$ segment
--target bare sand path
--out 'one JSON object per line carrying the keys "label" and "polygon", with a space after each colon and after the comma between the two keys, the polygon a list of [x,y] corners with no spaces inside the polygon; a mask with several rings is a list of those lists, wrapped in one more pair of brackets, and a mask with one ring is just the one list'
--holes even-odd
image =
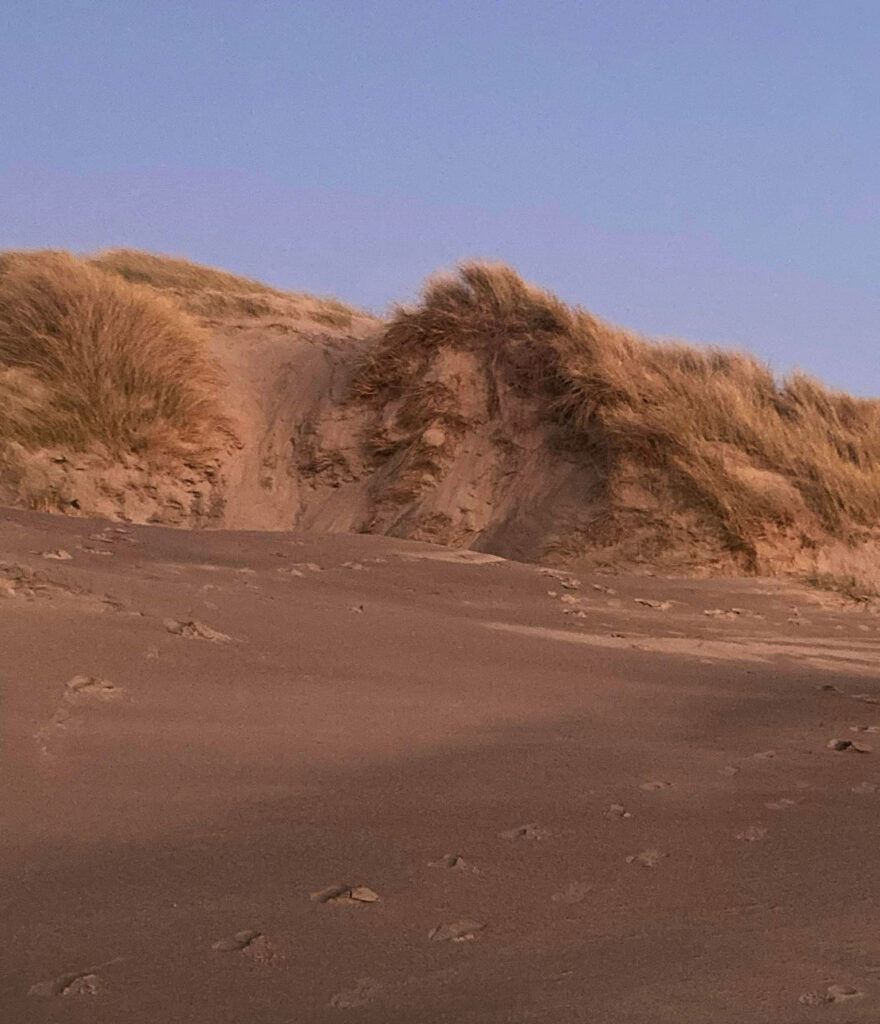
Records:
{"label": "bare sand path", "polygon": [[876,901],[880,885],[880,703],[880,619],[784,583],[558,573],[380,537],[174,531],[4,511],[0,511],[0,684],[2,688],[2,791],[0,795],[0,1021],[106,1024],[236,1024],[468,1022],[748,1022],[877,1021],[880,1017],[880,945]]}

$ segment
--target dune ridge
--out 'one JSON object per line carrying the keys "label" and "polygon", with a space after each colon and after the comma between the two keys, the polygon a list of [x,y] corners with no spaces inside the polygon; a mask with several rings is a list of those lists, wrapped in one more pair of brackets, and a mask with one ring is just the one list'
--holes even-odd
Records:
{"label": "dune ridge", "polygon": [[[126,250],[111,250],[82,260],[60,253],[7,254],[0,259],[0,363],[5,402],[0,415],[0,495],[5,503],[176,524],[384,533],[534,561],[657,566],[701,573],[807,572],[861,596],[880,585],[880,403],[839,393],[800,373],[778,382],[767,367],[744,353],[645,340],[527,283],[510,266],[472,262],[428,281],[417,305],[395,308],[385,321],[334,300],[281,290],[183,260]],[[137,312],[115,332],[88,328],[102,360],[87,383],[65,368],[80,363],[83,337],[69,311],[78,306],[76,287]],[[92,402],[95,395],[122,403],[100,429],[73,434],[43,427]],[[160,343],[137,341],[139,328],[154,337],[182,338],[172,361],[129,373],[133,351],[145,357]],[[49,369],[33,367],[20,352],[36,352],[30,333],[54,338]],[[182,478],[208,481],[207,488],[164,503],[146,492],[178,489]],[[35,294],[55,311],[52,331],[40,330]],[[125,475],[135,473],[144,499],[132,502]],[[79,459],[77,472],[58,470],[58,459]],[[156,393],[174,396],[166,412]]]}

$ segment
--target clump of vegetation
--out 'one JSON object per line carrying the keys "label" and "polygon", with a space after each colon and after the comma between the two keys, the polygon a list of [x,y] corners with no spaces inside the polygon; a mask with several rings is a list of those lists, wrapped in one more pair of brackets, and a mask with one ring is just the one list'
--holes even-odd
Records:
{"label": "clump of vegetation", "polygon": [[410,398],[417,391],[430,361],[443,347],[474,351],[494,375],[519,394],[533,397],[550,419],[605,468],[610,487],[618,473],[639,467],[673,487],[680,501],[714,524],[725,546],[754,563],[756,541],[772,530],[799,530],[807,520],[828,535],[849,540],[880,526],[880,403],[829,390],[811,378],[798,373],[779,383],[768,368],[748,355],[718,349],[652,342],[609,324],[523,281],[510,266],[467,262],[456,273],[430,279],[417,306],[397,309],[355,383],[356,393],[366,399]]}
{"label": "clump of vegetation", "polygon": [[110,249],[90,258],[87,263],[105,273],[120,277],[130,282],[148,286],[166,294],[196,316],[219,321],[225,318],[302,317],[335,327],[348,327],[359,311],[333,298],[321,298],[307,294],[280,290],[249,278],[197,264],[185,259],[128,249]]}
{"label": "clump of vegetation", "polygon": [[283,297],[284,292],[248,278],[194,263],[188,260],[131,249],[118,248],[104,251],[87,260],[89,264],[133,283],[146,284],[156,289],[177,292],[217,291],[229,294],[249,294],[258,293]]}
{"label": "clump of vegetation", "polygon": [[219,406],[217,371],[207,352],[203,332],[186,312],[148,288],[102,271],[61,251],[0,253],[0,440],[34,448],[55,445],[83,451],[100,444],[112,453],[129,452],[195,454],[212,451],[229,431]]}

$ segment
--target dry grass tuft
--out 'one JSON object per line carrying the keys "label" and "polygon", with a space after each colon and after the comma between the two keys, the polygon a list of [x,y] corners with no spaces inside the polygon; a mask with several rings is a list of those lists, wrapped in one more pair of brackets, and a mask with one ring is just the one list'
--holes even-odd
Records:
{"label": "dry grass tuft", "polygon": [[88,259],[89,264],[105,273],[120,277],[130,282],[149,286],[171,297],[188,311],[201,318],[216,321],[233,318],[291,317],[308,319],[337,328],[346,328],[351,325],[353,317],[365,314],[332,298],[321,298],[304,293],[283,291],[245,277],[197,264],[185,259],[127,249],[110,249]]}
{"label": "dry grass tuft", "polygon": [[189,260],[135,250],[119,248],[104,251],[87,260],[89,264],[133,283],[146,284],[156,289],[176,292],[199,291],[217,291],[229,294],[245,294],[260,293],[284,297],[284,292],[248,278],[194,263]]}
{"label": "dry grass tuft", "polygon": [[822,533],[851,542],[880,525],[880,403],[832,391],[799,373],[778,384],[770,370],[751,356],[717,349],[654,343],[606,323],[523,281],[508,265],[466,263],[456,273],[429,280],[418,307],[398,308],[355,384],[357,395],[383,401],[412,395],[440,348],[466,349],[477,353],[494,375],[522,396],[535,398],[550,419],[607,470],[610,488],[616,477],[634,469],[671,485],[679,502],[696,511],[716,529],[725,546],[754,569],[758,542],[775,531],[799,531],[812,522]]}
{"label": "dry grass tuft", "polygon": [[217,444],[228,427],[218,408],[218,375],[207,354],[201,330],[186,313],[147,288],[110,276],[62,251],[0,253],[0,442],[17,442],[31,448],[56,445],[83,451],[98,444],[111,451],[203,455]]}

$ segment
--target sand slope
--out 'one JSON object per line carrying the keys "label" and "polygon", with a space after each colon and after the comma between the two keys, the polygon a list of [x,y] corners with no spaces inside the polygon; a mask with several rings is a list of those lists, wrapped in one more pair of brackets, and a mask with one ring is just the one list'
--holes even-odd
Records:
{"label": "sand slope", "polygon": [[[880,1013],[880,944],[876,924],[880,728],[879,618],[778,581],[712,581],[565,573],[387,537],[179,531],[6,511],[0,513],[0,624],[3,764],[0,828],[0,1019],[20,1024],[66,1019],[104,1024],[278,1024],[296,1021],[435,1022],[743,1022],[875,1021]],[[829,750],[832,738],[873,749]]]}

